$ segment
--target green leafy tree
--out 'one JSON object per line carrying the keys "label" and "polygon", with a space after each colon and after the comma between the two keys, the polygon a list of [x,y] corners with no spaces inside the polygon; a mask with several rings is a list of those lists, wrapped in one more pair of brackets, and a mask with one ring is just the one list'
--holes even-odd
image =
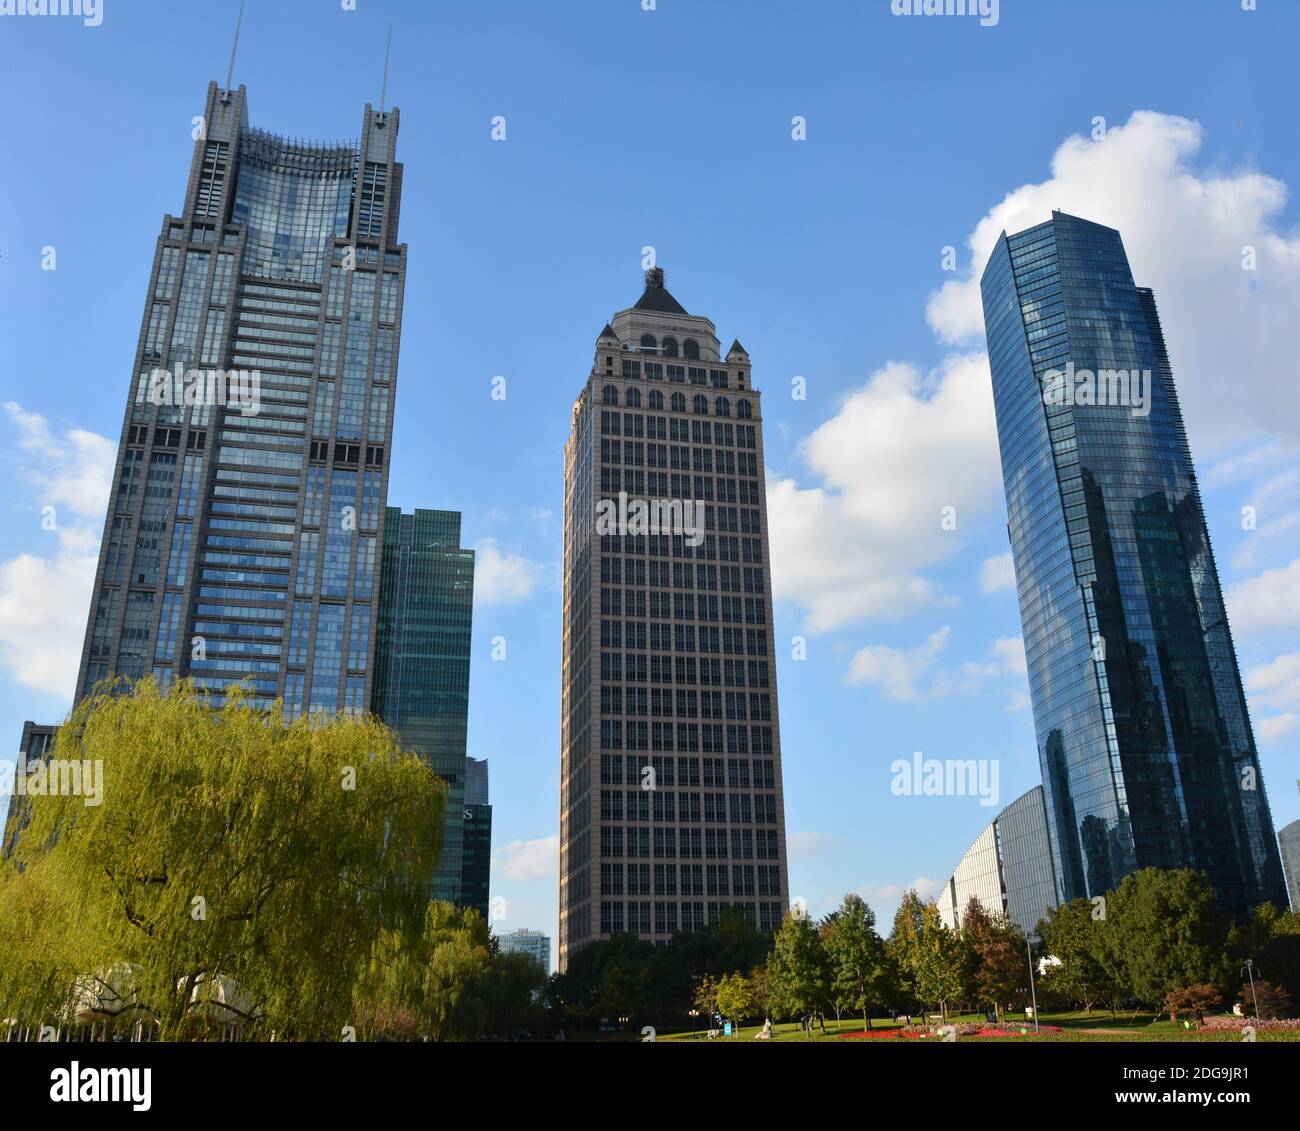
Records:
{"label": "green leafy tree", "polygon": [[716,996],[717,1008],[724,1018],[731,1019],[737,1030],[741,1022],[754,1015],[757,1009],[753,990],[748,980],[743,974],[738,972],[726,975],[717,983]]}
{"label": "green leafy tree", "polygon": [[1288,994],[1279,986],[1267,980],[1256,979],[1252,987],[1249,982],[1243,985],[1238,995],[1238,1002],[1245,1017],[1257,1017],[1262,1020],[1288,1019],[1298,1017],[1296,1008]]}
{"label": "green leafy tree", "polygon": [[1121,960],[1133,996],[1149,1004],[1163,1003],[1172,990],[1206,983],[1221,988],[1233,980],[1226,948],[1230,919],[1226,912],[1215,904],[1207,876],[1190,870],[1164,870],[1149,868],[1126,877],[1116,891],[1107,897],[1103,945]]}
{"label": "green leafy tree", "polygon": [[1046,919],[1039,923],[1038,929],[1045,953],[1056,960],[1046,976],[1048,990],[1072,1002],[1082,1004],[1089,1016],[1096,1001],[1108,1001],[1112,1007],[1123,996],[1124,984],[1112,976],[1103,961],[1102,932],[1105,926],[1104,920],[1094,918],[1094,907],[1088,899],[1077,899],[1051,909]]}
{"label": "green leafy tree", "polygon": [[889,964],[884,943],[876,931],[874,912],[859,895],[851,893],[846,895],[839,910],[830,918],[823,936],[832,975],[832,991],[836,1000],[862,1012],[864,1030],[870,1030],[870,1007],[883,1004],[889,985]]}
{"label": "green leafy tree", "polygon": [[[102,804],[69,794],[29,796],[30,817],[0,884],[0,940],[8,960],[0,966],[0,1002],[5,1016],[65,1019],[85,1004],[81,987],[110,970],[130,969],[128,994],[138,1014],[157,1019],[164,1040],[185,1036],[219,989],[230,1001],[225,1011],[281,1038],[335,1037],[352,1022],[353,992],[385,930],[404,940],[419,938],[425,921],[427,884],[440,850],[447,789],[419,757],[402,751],[394,734],[371,719],[345,718],[286,721],[280,710],[255,710],[236,689],[219,709],[185,682],[165,693],[147,679],[126,694],[98,691],[83,700],[57,734],[53,758],[101,772]],[[16,910],[25,933],[13,931],[9,910]]]}
{"label": "green leafy tree", "polygon": [[913,889],[905,892],[896,915],[889,947],[896,960],[903,988],[915,1000],[924,1005],[937,1005],[946,1021],[949,1003],[959,998],[965,989],[967,956],[959,936],[945,927],[934,901],[923,902]]}
{"label": "green leafy tree", "polygon": [[767,970],[765,965],[754,966],[750,973],[748,978],[756,1012],[766,1020],[771,1018],[772,1014],[771,992]]}
{"label": "green leafy tree", "polygon": [[1300,1001],[1300,912],[1292,911],[1281,912],[1272,903],[1263,903],[1255,909],[1248,923],[1234,926],[1230,933],[1228,946],[1234,970],[1239,970],[1247,959],[1252,960],[1259,971],[1272,982],[1279,986],[1290,1000]]}
{"label": "green leafy tree", "polygon": [[806,1035],[811,1035],[811,1019],[829,998],[830,978],[826,953],[817,929],[806,915],[788,913],[776,935],[767,968],[770,991],[775,1011],[780,1015],[800,1017],[804,1022]]}
{"label": "green leafy tree", "polygon": [[992,914],[972,895],[962,916],[961,931],[972,958],[971,988],[978,1000],[994,1008],[996,1017],[1000,1020],[1004,1017],[1006,1004],[1021,1004],[1027,995],[1029,951],[1022,932],[1002,914]]}

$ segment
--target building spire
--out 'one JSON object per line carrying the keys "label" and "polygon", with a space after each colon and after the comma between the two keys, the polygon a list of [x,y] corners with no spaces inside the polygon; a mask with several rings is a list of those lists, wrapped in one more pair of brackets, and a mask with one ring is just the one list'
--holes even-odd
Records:
{"label": "building spire", "polygon": [[229,91],[231,86],[240,30],[242,23],[242,17],[244,13],[245,0],[240,0],[240,8],[238,16],[232,48],[225,89]]}
{"label": "building spire", "polygon": [[385,112],[386,100],[386,92],[389,70],[389,64],[391,52],[392,32],[392,21],[390,21],[388,33],[380,101],[380,110],[381,114]]}

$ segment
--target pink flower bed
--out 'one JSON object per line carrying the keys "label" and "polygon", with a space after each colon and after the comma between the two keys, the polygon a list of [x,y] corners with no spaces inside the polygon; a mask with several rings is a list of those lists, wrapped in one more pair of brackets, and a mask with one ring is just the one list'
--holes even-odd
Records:
{"label": "pink flower bed", "polygon": [[[839,1034],[840,1039],[860,1039],[867,1038],[890,1039],[942,1039],[939,1033],[939,1027],[910,1026],[899,1029],[848,1032]],[[974,1023],[963,1023],[955,1026],[957,1037],[988,1037],[993,1038],[1022,1036],[1020,1029],[1005,1029],[982,1026]],[[1045,1033],[1058,1033],[1062,1031],[1060,1027],[1043,1025],[1041,1031]],[[1026,1026],[1027,1033],[1032,1034],[1032,1026]]]}
{"label": "pink flower bed", "polygon": [[1203,1026],[1205,1030],[1239,1031],[1249,1024],[1260,1031],[1300,1031],[1300,1018],[1273,1020],[1262,1020],[1233,1016],[1213,1016],[1206,1019]]}

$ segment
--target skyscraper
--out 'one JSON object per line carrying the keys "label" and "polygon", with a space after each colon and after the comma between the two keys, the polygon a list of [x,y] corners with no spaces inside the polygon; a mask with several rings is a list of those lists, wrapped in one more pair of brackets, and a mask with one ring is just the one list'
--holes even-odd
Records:
{"label": "skyscraper", "polygon": [[550,975],[550,938],[542,931],[521,928],[515,931],[498,936],[499,948],[502,953],[525,953],[536,962],[545,974]]}
{"label": "skyscraper", "polygon": [[29,720],[24,722],[19,748],[19,754],[0,841],[0,855],[8,857],[16,846],[19,834],[26,824],[28,815],[28,800],[19,790],[18,776],[27,774],[36,762],[47,762],[53,755],[54,741],[58,731],[58,726],[37,724]]}
{"label": "skyscraper", "polygon": [[1285,826],[1279,831],[1278,838],[1281,856],[1292,910],[1300,911],[1300,819]]}
{"label": "skyscraper", "polygon": [[461,907],[477,909],[486,922],[489,916],[492,820],[492,807],[490,803],[488,765],[487,760],[467,757],[465,761],[465,780],[461,867]]}
{"label": "skyscraper", "polygon": [[1240,917],[1264,899],[1283,904],[1282,872],[1229,626],[1156,305],[1150,290],[1135,286],[1119,232],[1057,211],[1050,221],[999,240],[982,279],[983,304],[1012,545],[1036,729],[1061,899],[1098,895],[1140,867],[1191,868],[1206,871],[1218,900]]}
{"label": "skyscraper", "polygon": [[186,675],[221,699],[228,685],[247,679],[255,703],[266,705],[282,694],[288,710],[362,711],[369,707],[378,552],[385,539],[384,517],[406,254],[397,240],[402,168],[395,158],[399,113],[365,107],[359,142],[305,144],[249,126],[244,87],[226,90],[209,87],[180,215],[165,215],[155,247],[78,680],[78,697],[110,673],[136,679],[152,672],[164,685]]}
{"label": "skyscraper", "polygon": [[449,786],[442,850],[430,897],[462,905],[462,868],[464,816],[466,804],[466,751],[475,551],[460,548],[461,515],[457,512],[416,509],[412,515],[388,507],[385,522],[378,606],[373,712],[398,734],[404,746],[417,752]]}
{"label": "skyscraper", "polygon": [[723,357],[712,321],[688,313],[665,288],[662,269],[649,270],[643,295],[600,331],[590,375],[572,410],[572,430],[565,449],[564,603],[563,607],[559,965],[587,942],[625,931],[662,944],[676,931],[704,928],[732,907],[763,931],[778,927],[787,901],[786,854],[759,393],[752,386],[750,359],[737,340]]}

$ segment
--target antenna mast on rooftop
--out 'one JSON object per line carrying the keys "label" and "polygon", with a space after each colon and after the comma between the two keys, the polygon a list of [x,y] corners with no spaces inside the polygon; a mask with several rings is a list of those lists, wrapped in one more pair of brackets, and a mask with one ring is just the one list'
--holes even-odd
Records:
{"label": "antenna mast on rooftop", "polygon": [[233,67],[234,67],[242,18],[244,11],[245,0],[241,0],[240,5],[232,48],[225,89],[230,91],[233,75]]}

